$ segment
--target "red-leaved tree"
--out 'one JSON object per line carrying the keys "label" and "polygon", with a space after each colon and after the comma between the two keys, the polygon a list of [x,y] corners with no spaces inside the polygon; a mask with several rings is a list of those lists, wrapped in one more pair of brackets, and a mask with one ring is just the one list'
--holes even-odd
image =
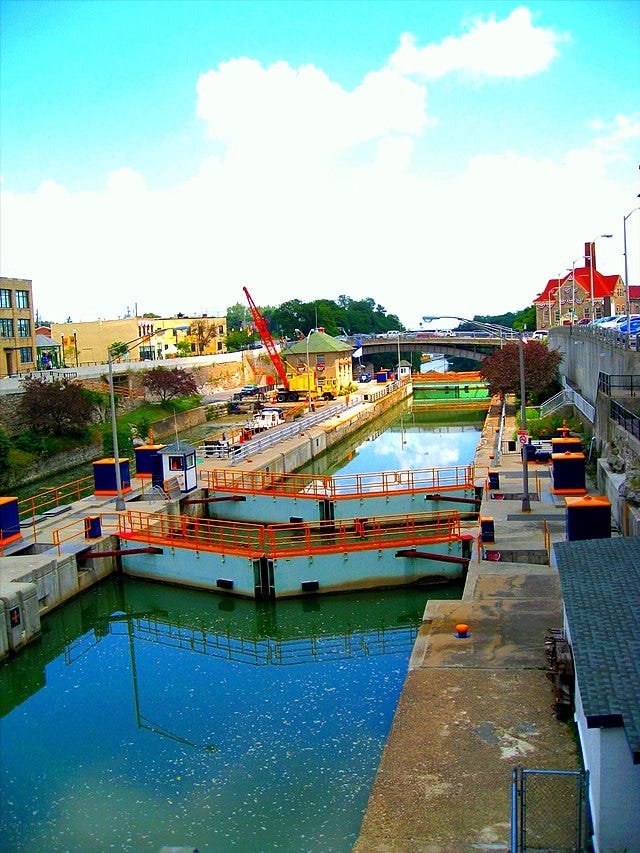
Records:
{"label": "red-leaved tree", "polygon": [[163,401],[177,397],[194,395],[198,393],[197,385],[193,376],[190,372],[180,368],[169,369],[159,366],[147,372],[144,377],[144,385],[152,395],[158,397]]}
{"label": "red-leaved tree", "polygon": [[[557,382],[558,368],[562,359],[562,354],[555,350],[549,349],[547,345],[533,340],[523,343],[523,355],[526,393],[529,398],[544,399],[546,394]],[[480,371],[483,377],[488,381],[491,394],[520,391],[520,374],[519,343],[508,343],[481,362]]]}

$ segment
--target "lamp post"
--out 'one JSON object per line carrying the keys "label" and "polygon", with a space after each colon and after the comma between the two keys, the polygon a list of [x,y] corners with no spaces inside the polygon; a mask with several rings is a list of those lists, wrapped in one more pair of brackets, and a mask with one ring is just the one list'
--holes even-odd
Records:
{"label": "lamp post", "polygon": [[[526,431],[526,392],[524,362],[524,332],[520,331],[518,336],[519,354],[519,370],[521,402],[521,430]],[[528,481],[528,455],[525,447],[521,447],[522,459],[523,494],[522,503],[522,511],[527,512],[531,511]],[[451,319],[457,319],[464,322],[471,322],[478,326],[501,336],[506,333],[513,333],[513,330],[498,324],[489,324],[477,321],[459,317],[455,317]],[[423,317],[423,321],[436,318]]]}
{"label": "lamp post", "polygon": [[80,366],[79,365],[78,351],[77,340],[77,333],[75,329],[73,331],[74,344],[75,356],[76,367]]}
{"label": "lamp post", "polygon": [[[584,260],[589,256],[584,255],[572,260],[572,268],[566,268],[566,272],[571,271],[572,291],[572,307],[571,314],[572,326],[576,322],[575,299],[576,290],[575,279],[575,263],[580,260]],[[591,318],[593,321],[593,311]]]}
{"label": "lamp post", "polygon": [[627,215],[623,217],[623,237],[624,259],[625,281],[625,302],[627,327],[626,342],[627,350],[630,346],[630,297],[628,273],[627,248],[626,225],[628,219],[633,213],[640,209],[640,207],[636,207],[630,211]]}
{"label": "lamp post", "polygon": [[[116,417],[114,386],[112,354],[110,347],[107,348],[108,358],[108,368],[110,403],[110,413],[115,471],[116,485],[116,496],[115,507],[116,511],[124,511],[126,508],[122,490],[122,485],[120,469],[119,447],[118,443]],[[148,337],[149,339],[160,332],[164,332],[164,329],[159,329],[147,335],[138,336],[125,344],[126,352],[128,352],[128,347],[133,344]]]}
{"label": "lamp post", "polygon": [[[520,332],[518,341],[519,347],[519,362],[521,405],[521,430],[526,432],[526,392],[524,362],[524,347],[523,332]],[[522,463],[523,488],[522,507],[522,512],[528,512],[531,510],[528,484],[528,452],[525,444],[521,445]]]}
{"label": "lamp post", "polygon": [[595,318],[594,296],[593,285],[594,258],[595,250],[595,240],[601,238],[611,238],[613,234],[601,234],[589,243],[589,255],[585,255],[585,259],[589,257],[590,279],[590,292],[591,312],[592,322]]}
{"label": "lamp post", "polygon": [[396,379],[399,380],[400,376],[400,362],[401,358],[400,351],[400,332],[398,332],[397,339],[397,358],[398,358],[396,374]]}
{"label": "lamp post", "polygon": [[550,330],[552,323],[552,296],[554,297],[553,301],[555,302],[555,295],[560,291],[561,279],[561,275],[559,272],[558,277],[558,287],[554,288],[550,288],[548,298],[548,315],[549,313],[548,327]]}

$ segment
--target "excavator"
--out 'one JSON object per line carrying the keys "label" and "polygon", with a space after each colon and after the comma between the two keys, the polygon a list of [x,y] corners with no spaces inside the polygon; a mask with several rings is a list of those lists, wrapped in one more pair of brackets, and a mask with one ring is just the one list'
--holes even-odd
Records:
{"label": "excavator", "polygon": [[321,398],[325,400],[334,400],[334,393],[330,391],[323,391],[316,383],[315,374],[311,374],[308,369],[302,374],[295,376],[287,375],[284,363],[270,333],[267,323],[256,305],[247,288],[243,287],[256,328],[282,384],[277,390],[277,402],[296,402],[302,399],[314,399]]}

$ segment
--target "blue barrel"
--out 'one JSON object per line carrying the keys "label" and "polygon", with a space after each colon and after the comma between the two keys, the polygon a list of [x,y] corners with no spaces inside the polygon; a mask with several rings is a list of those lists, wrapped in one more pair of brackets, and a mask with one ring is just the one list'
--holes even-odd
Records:
{"label": "blue barrel", "polygon": [[480,519],[481,537],[481,542],[495,542],[495,534],[494,519],[490,517],[485,517]]}
{"label": "blue barrel", "polygon": [[500,489],[499,472],[495,471],[490,471],[488,474],[489,489]]}
{"label": "blue barrel", "polygon": [[101,521],[100,516],[87,516],[85,519],[85,539],[93,539],[100,538],[101,534]]}

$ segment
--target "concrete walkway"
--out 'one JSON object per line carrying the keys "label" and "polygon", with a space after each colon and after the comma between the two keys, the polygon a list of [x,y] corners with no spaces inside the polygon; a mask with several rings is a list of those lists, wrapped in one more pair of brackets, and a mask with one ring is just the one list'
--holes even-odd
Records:
{"label": "concrete walkway", "polygon": [[[551,494],[550,465],[530,465],[531,513],[522,512],[522,467],[519,452],[497,458],[499,411],[497,405],[487,420],[476,458],[476,473],[481,476],[488,469],[499,472],[501,489],[485,492],[480,515],[494,518],[495,542],[477,549],[461,601],[431,601],[427,605],[391,730],[374,783],[358,840],[353,849],[358,853],[377,851],[417,851],[433,853],[510,849],[510,787],[513,766],[541,769],[576,769],[580,765],[569,728],[555,719],[551,686],[546,677],[545,638],[549,628],[562,628],[562,602],[556,568],[548,565],[545,554],[545,522],[552,542],[564,539],[565,502]],[[456,639],[456,626],[462,622],[470,626],[468,639]],[[510,562],[486,560],[487,550],[510,556]],[[505,437],[512,436],[516,420],[510,415],[505,426]]]}

